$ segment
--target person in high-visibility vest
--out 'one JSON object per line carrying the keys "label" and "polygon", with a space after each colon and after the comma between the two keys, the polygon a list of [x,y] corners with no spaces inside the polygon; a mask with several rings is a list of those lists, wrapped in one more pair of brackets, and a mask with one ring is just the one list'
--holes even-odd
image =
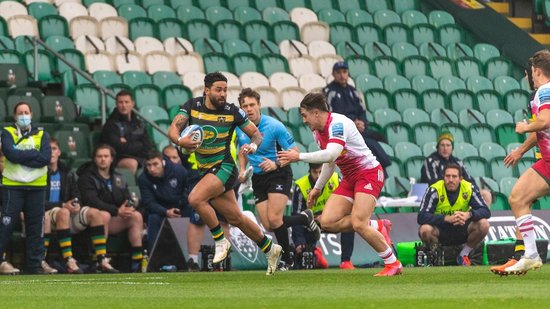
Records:
{"label": "person in high-visibility vest", "polygon": [[43,260],[45,251],[42,235],[47,181],[47,168],[51,158],[51,150],[48,134],[42,129],[32,126],[32,110],[29,104],[25,102],[18,102],[14,108],[15,124],[4,127],[1,133],[1,142],[4,155],[2,179],[2,199],[0,233],[0,274],[17,274],[21,271],[14,267],[4,259],[5,250],[12,236],[13,231],[20,218],[20,211],[24,214],[26,237],[26,268],[28,273],[35,274],[45,273]]}

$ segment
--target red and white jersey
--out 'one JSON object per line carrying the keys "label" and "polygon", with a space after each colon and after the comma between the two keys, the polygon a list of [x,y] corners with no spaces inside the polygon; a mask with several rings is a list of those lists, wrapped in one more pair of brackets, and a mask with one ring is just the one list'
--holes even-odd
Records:
{"label": "red and white jersey", "polygon": [[[532,114],[538,117],[540,112],[545,109],[550,109],[550,82],[539,87],[535,94],[534,98],[531,102],[531,108]],[[550,161],[550,129],[540,131],[536,132],[538,146],[539,146],[542,157],[545,161]]]}
{"label": "red and white jersey", "polygon": [[363,138],[353,121],[345,116],[337,113],[329,113],[328,121],[322,131],[315,130],[313,133],[315,140],[321,149],[326,149],[328,143],[337,143],[345,147],[338,157],[335,162],[340,169],[344,177],[353,177],[353,175],[359,171],[376,168],[380,164],[365,143]]}

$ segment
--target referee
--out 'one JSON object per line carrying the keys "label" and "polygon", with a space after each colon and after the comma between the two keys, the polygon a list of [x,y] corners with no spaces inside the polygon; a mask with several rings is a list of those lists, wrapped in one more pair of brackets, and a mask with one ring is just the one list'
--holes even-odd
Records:
{"label": "referee", "polygon": [[[298,149],[293,138],[288,132],[282,123],[272,117],[260,114],[260,94],[250,88],[246,88],[241,91],[238,98],[241,109],[246,113],[248,117],[258,128],[263,137],[262,142],[255,153],[246,155],[239,153],[239,182],[243,182],[248,161],[253,168],[252,184],[256,209],[262,224],[267,230],[274,232],[278,243],[284,251],[279,267],[279,271],[285,271],[292,267],[293,261],[291,260],[288,230],[283,221],[283,212],[287,204],[293,182],[291,169],[289,165],[283,167],[276,160],[277,150]],[[237,133],[239,147],[250,143],[250,138],[238,128]]]}

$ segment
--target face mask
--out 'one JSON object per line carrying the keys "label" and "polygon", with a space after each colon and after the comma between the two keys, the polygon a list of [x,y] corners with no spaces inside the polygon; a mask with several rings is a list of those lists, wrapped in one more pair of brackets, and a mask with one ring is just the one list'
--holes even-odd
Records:
{"label": "face mask", "polygon": [[29,115],[19,115],[17,119],[17,124],[22,128],[27,128],[31,123],[31,116]]}

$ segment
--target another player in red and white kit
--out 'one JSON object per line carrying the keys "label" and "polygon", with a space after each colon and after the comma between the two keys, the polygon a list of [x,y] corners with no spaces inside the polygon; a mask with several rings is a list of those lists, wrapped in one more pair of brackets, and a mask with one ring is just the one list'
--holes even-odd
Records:
{"label": "another player in red and white kit", "polygon": [[522,258],[515,264],[504,269],[504,274],[522,274],[530,270],[540,268],[543,264],[536,246],[536,235],[534,229],[534,223],[531,213],[531,206],[538,198],[550,194],[550,52],[545,49],[534,54],[531,60],[532,65],[531,69],[534,85],[537,90],[531,104],[532,113],[536,118],[530,123],[525,121],[516,123],[516,133],[520,134],[532,132],[536,132],[536,141],[543,157],[523,173],[515,184],[509,197],[509,203],[516,220],[517,226],[524,242],[525,252]]}
{"label": "another player in red and white kit", "polygon": [[324,94],[318,93],[309,93],[300,104],[300,112],[304,122],[313,132],[315,139],[322,150],[309,153],[301,153],[292,149],[279,152],[278,157],[281,164],[285,165],[291,162],[302,161],[310,163],[323,163],[321,174],[314,187],[308,195],[308,206],[314,205],[316,200],[325,184],[334,171],[337,165],[341,171],[343,178],[338,187],[329,198],[320,219],[320,224],[325,231],[334,232],[344,232],[355,231],[365,239],[375,250],[385,263],[385,268],[374,276],[390,276],[402,274],[402,265],[397,259],[379,231],[369,224],[379,194],[384,184],[384,174],[381,166],[365,143],[353,121],[343,115],[329,112]]}

